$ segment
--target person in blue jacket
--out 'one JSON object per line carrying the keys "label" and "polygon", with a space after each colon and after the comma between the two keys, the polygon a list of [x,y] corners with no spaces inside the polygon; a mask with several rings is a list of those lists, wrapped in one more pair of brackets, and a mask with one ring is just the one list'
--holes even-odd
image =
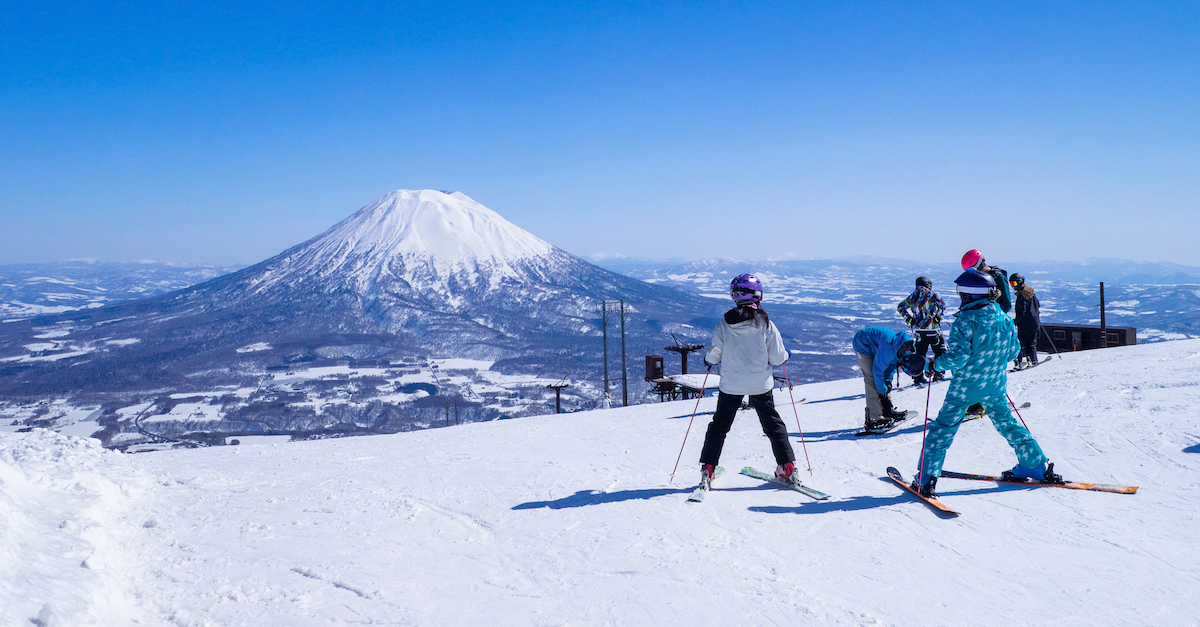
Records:
{"label": "person in blue jacket", "polygon": [[946,454],[970,405],[981,403],[996,429],[1008,442],[1017,456],[1018,465],[1002,474],[1008,479],[1045,482],[1061,482],[1038,443],[1024,426],[1013,417],[1007,399],[1007,365],[1021,350],[1012,319],[1000,310],[995,301],[999,294],[994,279],[984,271],[969,268],[955,282],[962,302],[949,336],[949,351],[928,363],[932,371],[953,371],[954,376],[937,418],[929,424],[917,474],[911,487],[926,496],[936,496],[935,488]]}
{"label": "person in blue jacket", "polygon": [[889,396],[892,378],[904,358],[913,352],[913,340],[907,331],[897,332],[882,326],[869,326],[855,333],[852,340],[864,381],[866,404],[864,430],[870,431],[887,428],[896,420],[906,414],[894,408]]}

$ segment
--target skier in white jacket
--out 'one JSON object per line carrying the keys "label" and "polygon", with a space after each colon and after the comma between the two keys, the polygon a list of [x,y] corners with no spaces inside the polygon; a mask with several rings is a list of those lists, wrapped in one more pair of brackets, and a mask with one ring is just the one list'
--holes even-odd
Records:
{"label": "skier in white jacket", "polygon": [[710,483],[719,460],[725,439],[744,397],[748,397],[758,416],[764,432],[769,439],[777,462],[776,476],[785,481],[796,483],[801,479],[794,464],[795,455],[784,423],[774,406],[772,391],[774,386],[773,367],[783,364],[788,358],[780,333],[761,306],[762,284],[754,275],[743,274],[731,280],[731,297],[738,306],[727,312],[714,331],[711,348],[704,360],[710,368],[718,363],[722,366],[717,407],[707,432],[700,460],[702,468],[701,484]]}

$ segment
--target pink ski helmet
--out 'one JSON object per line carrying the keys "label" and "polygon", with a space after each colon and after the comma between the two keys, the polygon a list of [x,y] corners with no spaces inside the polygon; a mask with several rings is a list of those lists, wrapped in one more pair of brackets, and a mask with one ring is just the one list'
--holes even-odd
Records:
{"label": "pink ski helmet", "polygon": [[762,294],[762,283],[754,274],[741,274],[734,278],[730,284],[730,294],[735,303],[739,305],[755,303],[761,302]]}
{"label": "pink ski helmet", "polygon": [[978,269],[982,264],[986,263],[982,252],[977,249],[973,249],[966,252],[962,257],[961,264],[963,270]]}

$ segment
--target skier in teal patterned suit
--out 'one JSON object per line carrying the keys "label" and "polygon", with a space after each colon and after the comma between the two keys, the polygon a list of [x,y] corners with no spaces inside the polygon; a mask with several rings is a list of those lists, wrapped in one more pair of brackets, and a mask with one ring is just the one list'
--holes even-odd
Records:
{"label": "skier in teal patterned suit", "polygon": [[[970,268],[955,281],[962,303],[950,332],[948,351],[927,364],[931,371],[953,371],[954,376],[942,407],[936,419],[930,423],[918,472],[912,487],[927,496],[935,496],[935,486],[948,450],[969,406],[980,402],[998,432],[1006,438],[1018,458],[1017,467],[1003,473],[1005,477],[1020,480],[1055,482],[1061,481],[1037,442],[1025,427],[1013,418],[1007,400],[1007,365],[1021,350],[1012,319],[1003,313],[994,301],[999,292],[991,275]],[[910,359],[924,359],[915,355]]]}

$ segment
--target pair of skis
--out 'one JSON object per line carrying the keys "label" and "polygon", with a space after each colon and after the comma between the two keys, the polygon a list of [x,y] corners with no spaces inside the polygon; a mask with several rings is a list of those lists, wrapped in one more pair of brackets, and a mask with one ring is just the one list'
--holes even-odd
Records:
{"label": "pair of skis", "polygon": [[1053,355],[1049,355],[1035,363],[1024,364],[1020,366],[1017,366],[1009,370],[1010,373],[1018,372],[1032,368],[1045,363],[1053,358]]}
{"label": "pair of skis", "polygon": [[[1007,480],[999,476],[947,471],[942,471],[941,477],[968,480],[1020,485],[1030,487],[1051,487],[1106,492],[1122,494],[1135,494],[1140,487],[1135,486],[1069,481],[1058,483],[1012,480]],[[903,488],[935,509],[950,516],[956,516],[961,514],[935,497],[927,497],[922,495],[908,483],[895,467],[888,467],[887,472],[892,480]]]}
{"label": "pair of skis", "polygon": [[[824,500],[830,498],[829,495],[801,483],[790,483],[779,479],[773,475],[759,471],[747,466],[741,470],[741,474],[761,480],[773,483],[801,493],[817,500]],[[711,482],[702,482],[688,498],[688,502],[703,502],[711,486]],[[712,480],[713,482],[724,474],[724,468],[718,467],[715,471]]]}

